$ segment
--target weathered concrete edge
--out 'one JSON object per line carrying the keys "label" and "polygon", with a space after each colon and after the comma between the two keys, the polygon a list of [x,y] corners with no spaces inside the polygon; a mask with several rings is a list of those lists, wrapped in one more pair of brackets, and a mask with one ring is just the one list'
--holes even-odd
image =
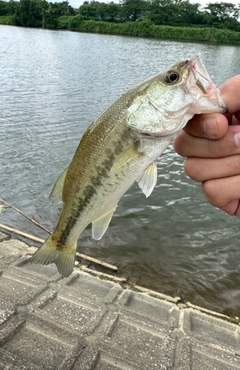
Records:
{"label": "weathered concrete edge", "polygon": [[175,304],[178,308],[183,309],[190,308],[212,316],[216,318],[224,320],[233,323],[240,325],[240,318],[236,317],[232,317],[210,310],[206,308],[195,305],[190,302],[182,303],[181,298],[179,297],[172,297],[137,285],[131,284],[124,278],[120,278],[112,276],[108,274],[89,269],[85,266],[81,266],[77,268],[75,266],[75,270],[78,271],[79,269],[101,279],[105,279],[120,284],[123,289],[127,289],[144,294],[148,296],[153,297],[160,300],[164,300]]}
{"label": "weathered concrete edge", "polygon": [[[142,294],[148,296],[175,304],[178,308],[183,309],[190,308],[201,312],[216,318],[221,319],[228,322],[240,325],[240,317],[231,317],[203,307],[195,305],[190,302],[183,303],[180,297],[172,297],[168,295],[137,285],[125,278],[118,277],[105,273],[90,269],[84,265],[80,265],[76,260],[76,265],[73,270],[76,272],[80,270],[100,279],[110,281],[118,284],[124,289],[128,289]],[[0,242],[11,239],[22,242],[18,238],[13,238],[7,233],[3,233],[1,230],[0,235]],[[25,243],[29,248],[29,253],[26,255],[32,256],[37,249],[37,247],[31,246],[30,248],[29,244]]]}

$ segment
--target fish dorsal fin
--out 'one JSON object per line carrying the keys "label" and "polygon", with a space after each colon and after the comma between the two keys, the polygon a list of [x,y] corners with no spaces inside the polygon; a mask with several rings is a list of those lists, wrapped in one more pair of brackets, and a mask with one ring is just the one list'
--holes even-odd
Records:
{"label": "fish dorsal fin", "polygon": [[62,192],[65,179],[68,168],[68,166],[59,177],[56,182],[51,192],[50,197],[51,201],[55,204],[58,204],[62,202]]}
{"label": "fish dorsal fin", "polygon": [[118,156],[114,162],[112,167],[110,171],[110,173],[112,173],[116,171],[126,164],[130,161],[140,156],[142,154],[138,152],[137,152],[134,146],[132,146]]}
{"label": "fish dorsal fin", "polygon": [[98,240],[102,238],[108,227],[111,220],[113,214],[117,206],[117,205],[108,212],[99,218],[92,222],[92,238],[96,240]]}
{"label": "fish dorsal fin", "polygon": [[148,166],[141,177],[138,181],[138,184],[140,188],[147,198],[148,197],[151,195],[151,194],[156,184],[157,180],[157,164],[158,163],[154,162]]}

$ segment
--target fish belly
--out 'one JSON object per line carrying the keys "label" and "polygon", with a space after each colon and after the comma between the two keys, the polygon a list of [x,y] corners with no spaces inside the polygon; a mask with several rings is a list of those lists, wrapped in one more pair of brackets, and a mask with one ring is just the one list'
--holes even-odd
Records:
{"label": "fish belly", "polygon": [[[82,232],[89,224],[94,222],[110,212],[115,210],[121,198],[133,184],[134,182],[139,180],[149,165],[156,161],[163,151],[169,144],[173,140],[169,137],[156,140],[148,139],[142,139],[139,144],[139,148],[141,155],[131,160],[115,171],[111,172],[104,178],[102,178],[97,187],[93,184],[89,185],[86,194],[85,199],[82,198],[82,191],[75,204],[69,207],[67,203],[64,205],[57,228],[54,235],[58,235],[59,244],[63,246],[76,244],[77,239]],[[81,206],[85,203],[85,207]]]}

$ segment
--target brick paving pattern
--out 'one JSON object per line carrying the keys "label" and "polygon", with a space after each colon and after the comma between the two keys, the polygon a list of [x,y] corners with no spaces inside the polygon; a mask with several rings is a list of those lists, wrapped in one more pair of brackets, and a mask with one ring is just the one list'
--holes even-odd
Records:
{"label": "brick paving pattern", "polygon": [[107,370],[154,370],[158,369],[169,370],[240,370],[240,331],[239,325],[220,318],[215,315],[206,313],[186,305],[176,304],[174,299],[145,289],[134,291],[98,273],[77,270],[68,278],[64,279],[58,274],[54,265],[44,266],[29,263],[30,256],[35,248],[28,246],[24,243],[13,239],[7,240],[5,234],[0,234],[0,370]]}

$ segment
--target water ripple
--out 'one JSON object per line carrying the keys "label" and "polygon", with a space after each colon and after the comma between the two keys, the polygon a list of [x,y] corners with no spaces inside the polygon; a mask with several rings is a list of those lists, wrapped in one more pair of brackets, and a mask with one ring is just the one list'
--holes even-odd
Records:
{"label": "water ripple", "polygon": [[[0,196],[52,230],[57,222],[61,207],[49,203],[48,196],[55,181],[70,161],[80,139],[87,127],[108,105],[129,88],[157,72],[167,64],[201,53],[213,79],[218,84],[238,72],[239,47],[174,42],[149,39],[53,31],[0,26],[0,57],[1,73],[0,96],[0,163],[1,169]],[[238,220],[226,216],[206,203],[201,191],[201,186],[188,179],[183,170],[184,159],[178,156],[171,145],[158,160],[158,182],[150,198],[146,199],[137,185],[133,186],[121,200],[108,230],[101,241],[92,241],[90,228],[86,229],[79,240],[79,250],[119,266],[121,275],[126,276],[138,283],[168,294],[177,295],[203,306],[236,315],[240,309],[240,274],[238,262],[240,258]],[[1,217],[1,222],[43,238],[47,235],[8,208]]]}

